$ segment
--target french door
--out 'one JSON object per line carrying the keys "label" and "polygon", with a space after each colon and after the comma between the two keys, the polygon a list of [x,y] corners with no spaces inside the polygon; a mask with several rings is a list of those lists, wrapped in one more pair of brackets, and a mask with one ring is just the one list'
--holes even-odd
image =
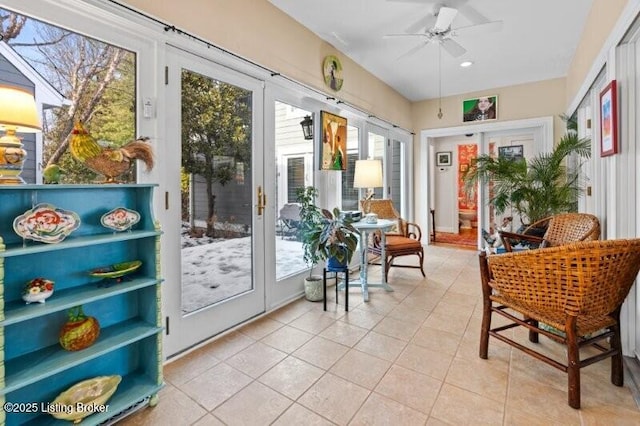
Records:
{"label": "french door", "polygon": [[164,307],[167,318],[165,345],[165,355],[169,357],[265,311],[264,254],[264,224],[263,143],[263,82],[233,71],[206,59],[173,47],[168,47],[166,78],[166,139],[164,148],[168,166],[164,177],[167,190],[165,210],[162,214],[163,242]]}

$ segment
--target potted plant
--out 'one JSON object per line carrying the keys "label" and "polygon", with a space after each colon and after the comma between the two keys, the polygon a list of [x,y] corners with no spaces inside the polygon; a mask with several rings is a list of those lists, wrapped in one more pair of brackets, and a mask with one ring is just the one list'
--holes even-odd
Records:
{"label": "potted plant", "polygon": [[485,183],[492,182],[489,203],[495,207],[496,213],[501,214],[510,207],[519,214],[522,222],[533,223],[550,215],[577,210],[577,199],[584,189],[584,182],[579,173],[581,163],[571,168],[567,167],[567,157],[574,155],[579,159],[589,158],[591,153],[590,139],[579,138],[576,132],[570,129],[550,153],[541,153],[528,161],[524,159],[516,160],[505,158],[496,158],[486,154],[478,156],[464,174],[463,179],[467,193],[474,191],[478,181]]}
{"label": "potted plant", "polygon": [[358,232],[351,224],[350,218],[344,217],[338,208],[334,209],[333,213],[319,208],[314,203],[319,191],[312,185],[304,188],[298,188],[296,193],[297,199],[301,206],[300,215],[300,238],[303,246],[304,260],[309,267],[309,276],[305,278],[305,297],[312,302],[322,300],[322,277],[312,275],[314,267],[322,260],[329,260],[344,265],[349,263],[357,247],[358,239]]}

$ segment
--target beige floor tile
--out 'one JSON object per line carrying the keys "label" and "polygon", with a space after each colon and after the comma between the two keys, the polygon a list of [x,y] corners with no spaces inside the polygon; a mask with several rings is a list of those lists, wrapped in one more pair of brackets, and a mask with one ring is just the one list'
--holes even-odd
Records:
{"label": "beige floor tile", "polygon": [[363,387],[372,390],[377,384],[390,367],[391,363],[389,362],[357,350],[350,350],[335,364],[331,367],[330,372],[338,376],[355,383]]}
{"label": "beige floor tile", "polygon": [[413,336],[419,327],[419,324],[409,323],[393,318],[387,316],[374,327],[373,331],[382,334],[405,341],[409,341]]}
{"label": "beige floor tile", "polygon": [[170,426],[193,423],[206,414],[206,411],[192,399],[176,388],[169,385],[162,389],[159,393],[159,403],[154,407],[147,407],[119,422],[118,425],[131,426]]}
{"label": "beige floor tile", "polygon": [[360,408],[371,392],[353,383],[336,376],[329,373],[325,375],[304,394],[299,398],[298,403],[339,425],[346,425]]}
{"label": "beige floor tile", "polygon": [[255,342],[255,340],[236,331],[234,331],[217,339],[202,348],[214,356],[222,360],[224,360],[249,346]]}
{"label": "beige floor tile", "polygon": [[275,426],[292,426],[296,425],[313,426],[330,426],[335,424],[299,404],[295,403],[286,410],[272,425]]}
{"label": "beige floor tile", "polygon": [[500,403],[495,401],[445,383],[442,388],[434,406],[430,416],[452,424],[467,425],[503,425],[504,403]]}
{"label": "beige floor tile", "polygon": [[220,419],[226,424],[231,426],[236,425],[269,425],[283,413],[293,402],[284,396],[258,382],[254,382],[243,389],[213,411],[213,414]]}
{"label": "beige floor tile", "polygon": [[289,356],[283,360],[274,367],[260,377],[258,381],[292,399],[295,400],[301,395],[326,372],[325,371],[293,356]]}
{"label": "beige floor tile", "polygon": [[371,331],[353,348],[361,351],[389,361],[395,361],[402,351],[406,347],[407,343],[399,339]]}
{"label": "beige floor tile", "polygon": [[457,317],[453,317],[447,314],[432,312],[422,325],[432,328],[448,332],[462,336],[466,330],[469,318]]}
{"label": "beige floor tile", "polygon": [[590,407],[587,403],[583,403],[580,413],[582,421],[582,426],[598,426],[602,425],[613,426],[636,426],[640,424],[640,411],[637,407],[629,409],[613,405],[602,405]]}
{"label": "beige floor tile", "polygon": [[479,358],[472,361],[459,358],[454,358],[444,382],[466,390],[471,391],[501,403],[505,402],[508,382],[508,368],[494,368],[486,363],[485,360]]}
{"label": "beige floor tile", "polygon": [[[579,424],[579,411],[568,406],[567,399],[567,391],[542,384],[536,380],[522,375],[515,375],[511,371],[509,379],[509,385],[506,401],[506,407],[507,411],[513,410],[548,419],[549,423],[570,424]],[[544,411],[539,408],[544,406]]]}
{"label": "beige floor tile", "polygon": [[352,347],[367,334],[368,330],[342,321],[337,321],[322,331],[319,336],[323,337],[346,346]]}
{"label": "beige floor tile", "polygon": [[384,318],[384,315],[379,314],[372,311],[365,310],[359,309],[352,309],[339,320],[346,323],[370,330],[379,322]]}
{"label": "beige floor tile", "polygon": [[326,370],[328,369],[349,350],[349,347],[337,343],[321,337],[316,336],[292,354],[294,356],[310,363],[311,364]]}
{"label": "beige floor tile", "polygon": [[425,374],[439,380],[444,380],[453,358],[453,356],[421,347],[413,344],[409,344],[398,358],[396,364],[405,368]]}
{"label": "beige floor tile", "polygon": [[303,298],[294,301],[284,306],[269,314],[268,316],[270,319],[278,321],[282,323],[287,324],[303,315],[305,313],[312,309],[312,305]]}
{"label": "beige floor tile", "polygon": [[332,318],[331,313],[315,310],[315,309],[305,313],[288,324],[294,327],[310,333],[315,334],[319,333],[336,321]]}
{"label": "beige floor tile", "polygon": [[259,341],[281,351],[287,353],[291,353],[313,338],[313,334],[301,330],[287,325],[286,325],[271,333],[263,338]]}
{"label": "beige floor tile", "polygon": [[254,378],[258,377],[275,365],[287,356],[287,354],[271,347],[260,342],[256,342],[242,351],[228,358],[226,362],[233,367],[242,372]]}
{"label": "beige floor tile", "polygon": [[389,370],[374,390],[374,392],[383,395],[388,398],[426,414],[430,412],[442,385],[442,382],[431,377],[394,365]]}
{"label": "beige floor tile", "polygon": [[252,381],[251,377],[233,368],[225,363],[220,363],[203,374],[181,386],[181,390],[209,411],[213,409],[246,386]]}
{"label": "beige floor tile", "polygon": [[[533,415],[529,413],[524,412],[507,407],[505,415],[504,424],[506,426],[549,426],[555,424],[547,418],[537,415]],[[580,422],[574,424],[576,426],[580,425]],[[572,426],[570,424],[562,425],[565,426]]]}
{"label": "beige floor tile", "polygon": [[208,414],[203,417],[193,424],[193,426],[224,426],[225,424],[213,415],[212,414]]}
{"label": "beige floor tile", "polygon": [[283,323],[274,320],[266,317],[254,321],[240,328],[238,331],[239,332],[247,336],[256,340],[260,340],[267,335],[275,331],[283,326]]}
{"label": "beige floor tile", "polygon": [[462,338],[458,335],[424,326],[418,329],[417,331],[411,340],[411,343],[434,351],[450,355],[455,355],[458,349],[459,344]]}
{"label": "beige floor tile", "polygon": [[372,393],[353,419],[349,424],[351,426],[376,426],[401,425],[403,426],[424,425],[427,419],[427,415],[383,396]]}
{"label": "beige floor tile", "polygon": [[176,359],[165,365],[163,369],[163,374],[166,381],[175,385],[181,385],[203,373],[220,362],[218,358],[214,356],[205,348],[200,348],[186,355]]}
{"label": "beige floor tile", "polygon": [[402,303],[394,308],[387,316],[388,318],[392,318],[407,324],[414,324],[420,326],[425,320],[431,311],[429,310],[408,307]]}

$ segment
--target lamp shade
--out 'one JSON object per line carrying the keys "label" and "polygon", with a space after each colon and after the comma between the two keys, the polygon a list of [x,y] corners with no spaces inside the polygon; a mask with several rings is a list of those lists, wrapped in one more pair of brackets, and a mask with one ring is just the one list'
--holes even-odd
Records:
{"label": "lamp shade", "polygon": [[32,133],[39,132],[41,128],[34,96],[29,92],[16,88],[0,86],[0,126],[14,131],[18,133]]}
{"label": "lamp shade", "polygon": [[354,176],[354,188],[374,188],[383,186],[382,169],[382,164],[381,160],[356,160]]}

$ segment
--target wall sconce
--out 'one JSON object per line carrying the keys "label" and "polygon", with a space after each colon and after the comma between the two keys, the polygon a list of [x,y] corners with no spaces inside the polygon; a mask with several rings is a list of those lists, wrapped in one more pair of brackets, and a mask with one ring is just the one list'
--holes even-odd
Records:
{"label": "wall sconce", "polygon": [[313,121],[310,115],[307,115],[300,123],[301,126],[303,131],[304,137],[305,140],[309,140],[313,139]]}
{"label": "wall sconce", "polygon": [[7,132],[0,140],[0,184],[15,184],[26,183],[20,176],[27,153],[23,148],[21,140],[16,136],[16,132],[21,133],[35,133],[41,131],[41,126],[34,97],[31,93],[17,88],[0,86],[0,127]]}

